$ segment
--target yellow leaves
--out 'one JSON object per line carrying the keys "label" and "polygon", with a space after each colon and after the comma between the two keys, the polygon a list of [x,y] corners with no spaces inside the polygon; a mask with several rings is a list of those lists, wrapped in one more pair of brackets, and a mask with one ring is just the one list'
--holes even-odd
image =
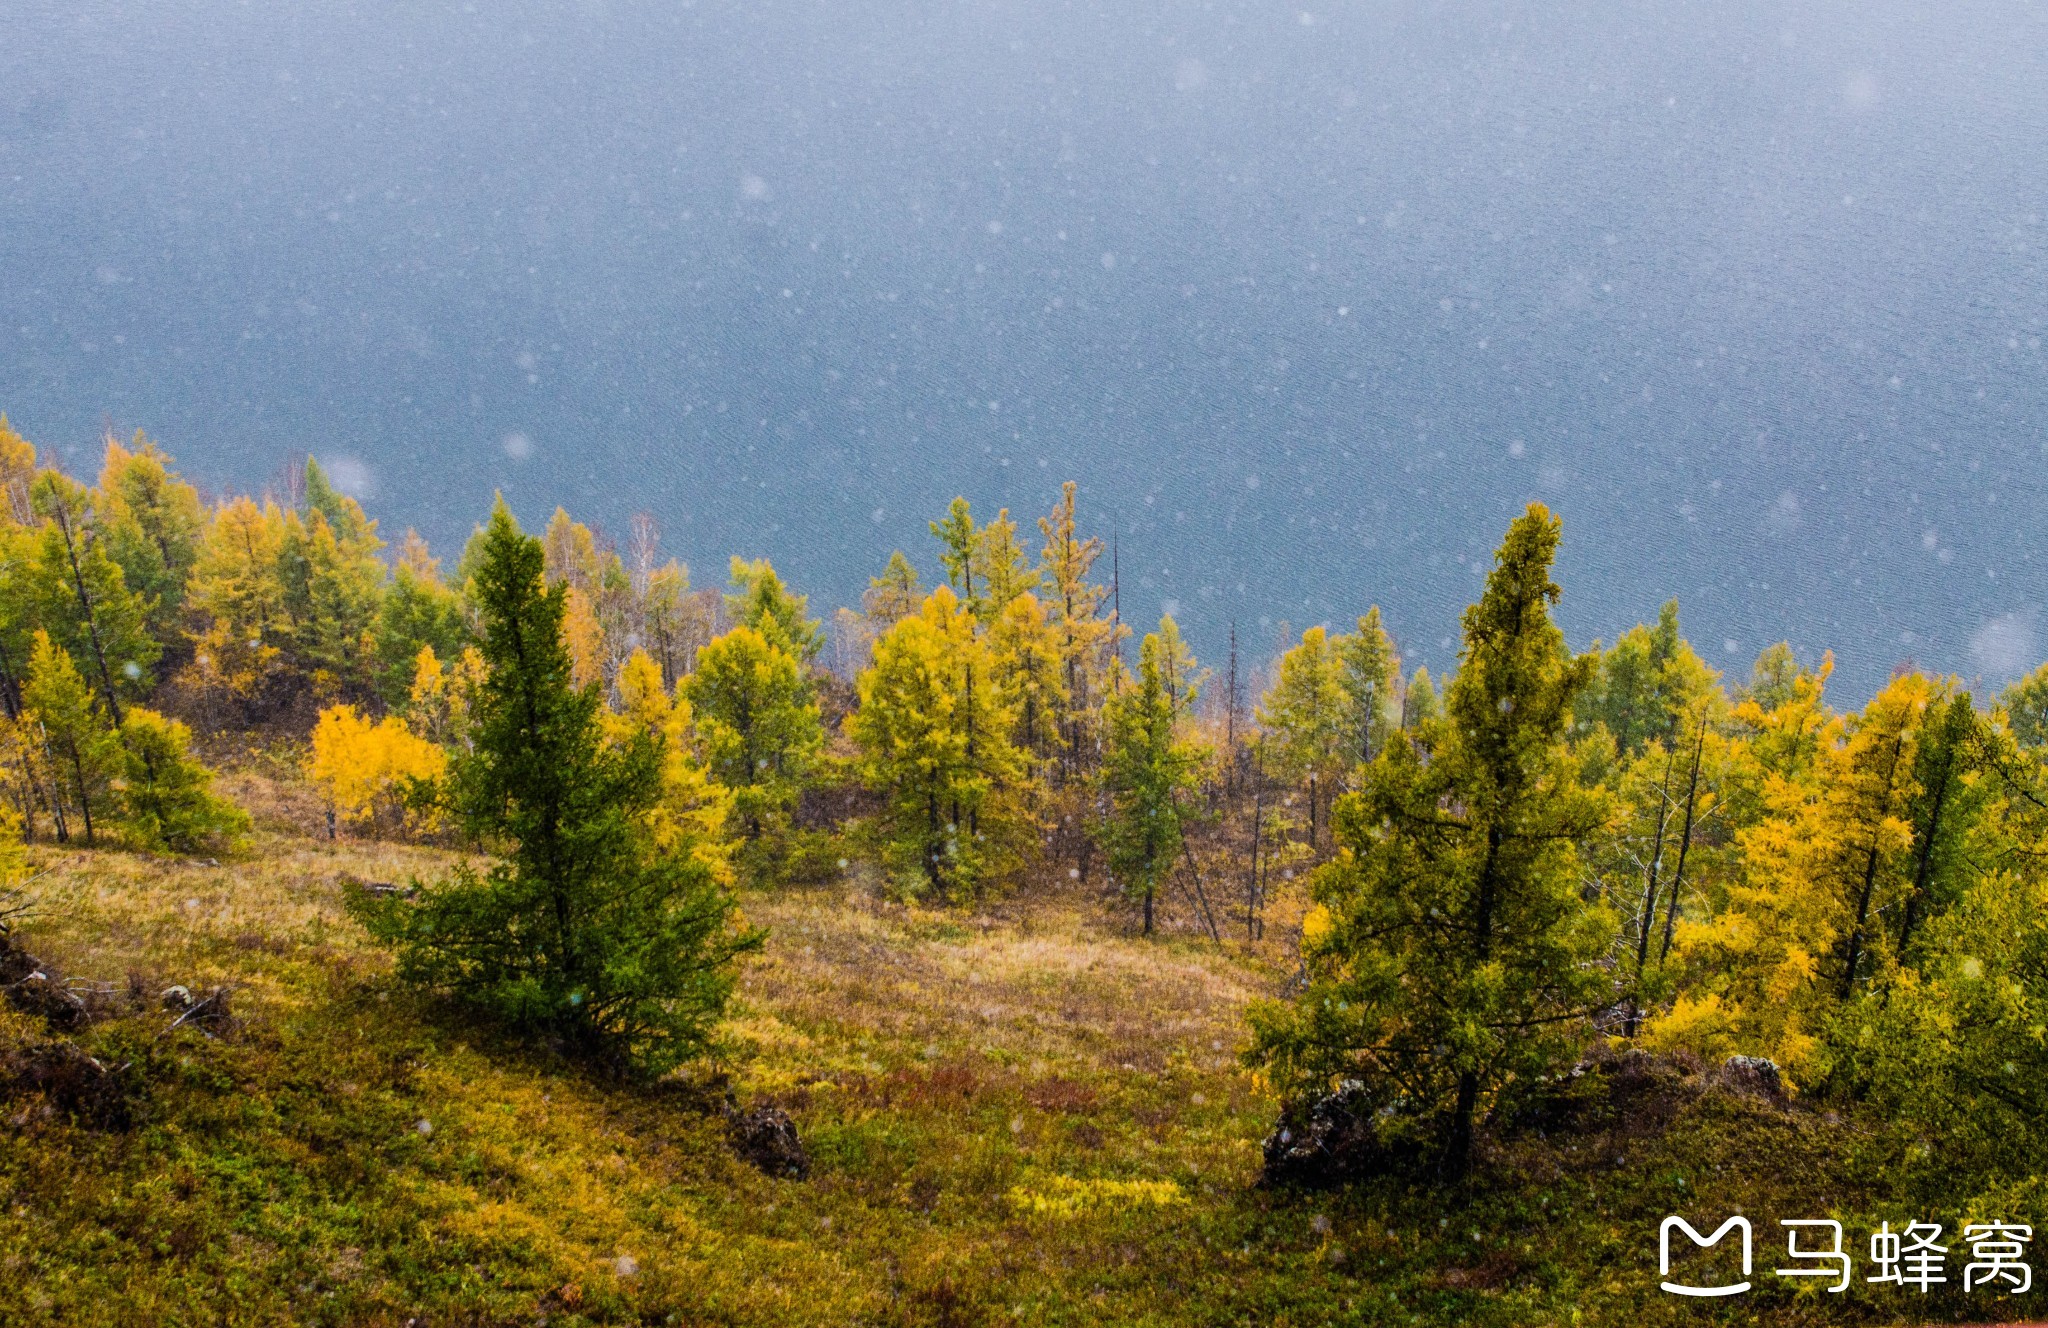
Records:
{"label": "yellow leaves", "polygon": [[306,774],[319,787],[337,814],[354,819],[374,819],[380,800],[403,822],[404,814],[395,797],[407,781],[438,779],[446,768],[446,753],[438,746],[416,736],[398,718],[389,716],[374,725],[358,714],[354,707],[343,703],[322,711],[313,731],[311,751],[306,763]]}
{"label": "yellow leaves", "polygon": [[225,619],[216,618],[213,624],[195,638],[195,651],[189,680],[203,691],[241,701],[252,700],[278,667],[280,650],[265,643],[260,636],[249,636]]}
{"label": "yellow leaves", "polygon": [[284,617],[284,586],[277,570],[285,536],[285,516],[275,504],[258,505],[245,495],[221,506],[214,513],[187,592],[188,604],[212,617],[213,624],[229,636],[243,641],[261,638],[267,629],[281,624]]}
{"label": "yellow leaves", "polygon": [[439,702],[446,696],[446,672],[430,645],[423,645],[415,658],[415,671],[409,694],[411,705],[418,706]]}
{"label": "yellow leaves", "polygon": [[[10,887],[20,882],[27,873],[20,814],[13,808],[0,803],[0,890]],[[4,427],[4,418],[0,418],[0,427]]]}
{"label": "yellow leaves", "polygon": [[1909,887],[1914,833],[1908,810],[1919,789],[1913,773],[1921,726],[1937,688],[1921,674],[1896,676],[1859,714],[1828,716],[1819,700],[1829,664],[1819,670],[1784,680],[1768,713],[1754,699],[1744,703],[1736,717],[1754,730],[1746,756],[1763,816],[1735,835],[1741,876],[1728,884],[1721,911],[1709,924],[1681,927],[1675,948],[1684,991],[1674,1009],[1653,1023],[1650,1038],[1664,1045],[1689,1045],[1710,1056],[1735,1051],[1771,1056],[1796,1080],[1821,1049],[1814,1033],[1845,994],[1893,965],[1896,918]]}
{"label": "yellow leaves", "polygon": [[728,882],[731,875],[725,829],[734,804],[734,793],[714,782],[695,753],[691,739],[692,707],[681,695],[672,700],[663,688],[661,669],[645,650],[636,649],[620,668],[617,681],[620,709],[603,717],[610,741],[620,742],[637,733],[649,733],[663,740],[662,799],[653,812],[651,827],[658,845],[665,851],[686,851],[710,868],[717,879]]}
{"label": "yellow leaves", "polygon": [[1812,955],[1795,945],[1788,951],[1771,972],[1764,988],[1766,999],[1774,1003],[1788,1002],[1815,978],[1817,971],[1817,963]]}
{"label": "yellow leaves", "polygon": [[617,683],[620,699],[619,716],[635,728],[657,733],[665,731],[675,710],[664,688],[660,668],[644,649],[636,649],[621,668]]}
{"label": "yellow leaves", "polygon": [[1335,919],[1329,908],[1321,904],[1317,904],[1309,910],[1302,920],[1302,949],[1305,953],[1319,949],[1335,930]]}
{"label": "yellow leaves", "polygon": [[571,656],[572,680],[577,687],[604,683],[605,645],[604,631],[588,596],[572,585],[566,590],[566,606],[562,629],[564,641]]}
{"label": "yellow leaves", "polygon": [[1728,1008],[1718,994],[1709,992],[1704,994],[1682,993],[1668,1011],[1650,1021],[1641,1038],[1642,1046],[1653,1051],[1667,1051],[1680,1048],[1693,1049],[1709,1060],[1718,1060],[1734,1052],[1738,1045],[1736,1013]]}
{"label": "yellow leaves", "polygon": [[11,426],[4,414],[0,414],[0,524],[25,521],[28,513],[27,491],[36,471],[36,452],[34,446]]}
{"label": "yellow leaves", "polygon": [[469,716],[475,695],[482,684],[488,669],[481,653],[475,646],[468,646],[452,667],[442,665],[431,646],[423,644],[415,658],[414,678],[409,691],[407,719],[411,731],[425,740],[444,746],[466,746]]}
{"label": "yellow leaves", "polygon": [[1007,1194],[1008,1203],[1020,1213],[1066,1220],[1091,1212],[1110,1212],[1145,1207],[1163,1208],[1186,1204],[1187,1198],[1176,1182],[1073,1177],[1054,1175],[1032,1186],[1016,1185]]}

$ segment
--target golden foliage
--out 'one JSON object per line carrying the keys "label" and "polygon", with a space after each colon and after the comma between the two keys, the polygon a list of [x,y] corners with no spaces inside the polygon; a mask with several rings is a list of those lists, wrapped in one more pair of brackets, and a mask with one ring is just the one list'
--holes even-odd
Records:
{"label": "golden foliage", "polygon": [[280,652],[278,648],[267,644],[258,636],[247,636],[229,621],[218,619],[194,638],[195,654],[187,672],[187,681],[204,693],[223,696],[238,701],[248,701],[254,698],[278,667]]}
{"label": "golden foliage", "polygon": [[447,768],[444,749],[413,734],[399,718],[388,716],[374,725],[351,706],[342,704],[323,709],[315,726],[305,771],[338,815],[374,824],[380,812],[386,812],[402,826],[407,816],[399,798],[407,781],[437,779]]}
{"label": "golden foliage", "polygon": [[572,678],[577,687],[604,683],[605,638],[602,626],[587,595],[572,584],[566,591],[567,602],[562,631],[571,656]]}
{"label": "golden foliage", "polygon": [[33,444],[12,427],[4,414],[0,412],[0,525],[11,523],[29,524],[28,488],[34,478],[36,469],[36,452]]}
{"label": "golden foliage", "polygon": [[415,658],[414,677],[410,687],[406,716],[408,728],[420,738],[444,747],[467,747],[470,715],[474,698],[484,679],[487,667],[480,651],[474,646],[467,647],[451,667],[442,663],[430,645],[422,645]]}
{"label": "golden foliage", "polygon": [[1761,768],[1762,818],[1736,836],[1743,864],[1723,907],[1704,920],[1680,923],[1674,957],[1688,980],[1672,1009],[1652,1022],[1644,1039],[1650,1047],[1688,1047],[1712,1057],[1742,1050],[1771,1057],[1796,1081],[1816,1076],[1822,1023],[1835,1004],[1892,961],[1880,921],[1899,902],[1905,885],[1899,866],[1914,837],[1903,813],[1916,788],[1912,774],[1918,724],[1933,694],[1933,684],[1916,672],[1895,677],[1860,715],[1826,717],[1819,703],[1824,670],[1766,714],[1751,700],[1736,713],[1756,730],[1747,758]]}
{"label": "golden foliage", "polygon": [[663,688],[661,668],[645,650],[635,650],[621,667],[618,682],[620,709],[606,717],[607,730],[616,741],[640,731],[658,736],[663,742],[663,796],[654,813],[652,829],[657,842],[665,851],[686,851],[709,867],[722,883],[732,879],[726,828],[734,800],[732,792],[711,780],[691,741],[691,706],[680,695],[672,700]]}

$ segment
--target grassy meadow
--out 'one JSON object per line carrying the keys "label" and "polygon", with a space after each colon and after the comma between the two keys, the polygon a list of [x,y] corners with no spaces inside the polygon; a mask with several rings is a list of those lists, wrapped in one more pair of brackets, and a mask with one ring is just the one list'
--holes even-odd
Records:
{"label": "grassy meadow", "polygon": [[[137,1123],[129,1133],[94,1131],[25,1100],[0,1104],[0,1318],[9,1325],[406,1324],[1573,1324],[1895,1322],[1882,1297],[1791,1294],[1768,1278],[1738,1304],[1682,1303],[1655,1288],[1655,1223],[1698,1191],[1757,1214],[1849,1212],[1841,1122],[1725,1091],[1677,1092],[1667,1109],[1500,1145],[1471,1194],[1389,1184],[1318,1195],[1259,1188],[1259,1144],[1279,1105],[1236,1061],[1246,1002],[1280,990],[1291,972],[1287,900],[1259,948],[1182,929],[1143,941],[1125,910],[1066,880],[969,912],[889,903],[859,863],[823,886],[747,894],[744,911],[771,939],[746,972],[720,1061],[653,1088],[612,1082],[404,992],[340,907],[343,880],[401,881],[454,861],[445,851],[326,837],[309,791],[256,760],[225,782],[259,827],[246,853],[222,863],[40,847],[25,946],[66,973],[139,993],[80,1036],[106,1063],[132,1063]],[[772,1179],[733,1154],[717,1104],[728,1090],[740,1104],[779,1103],[796,1119],[813,1162],[808,1180]],[[234,1024],[212,1036],[155,1007],[156,992],[231,985]],[[0,1016],[0,1041],[48,1036],[12,1010]]]}

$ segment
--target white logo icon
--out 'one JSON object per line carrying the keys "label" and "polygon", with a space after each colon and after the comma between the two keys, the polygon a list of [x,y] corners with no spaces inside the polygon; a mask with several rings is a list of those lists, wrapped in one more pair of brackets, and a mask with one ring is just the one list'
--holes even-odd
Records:
{"label": "white logo icon", "polygon": [[1670,1271],[1670,1236],[1674,1227],[1682,1231],[1697,1247],[1715,1246],[1730,1230],[1739,1228],[1741,1235],[1742,1272],[1745,1280],[1736,1284],[1712,1287],[1696,1287],[1665,1280],[1661,1284],[1664,1291],[1679,1295],[1699,1297],[1717,1297],[1741,1294],[1750,1290],[1751,1284],[1747,1279],[1752,1272],[1752,1232],[1748,1218],[1738,1215],[1728,1219],[1709,1236],[1704,1236],[1681,1217],[1673,1216],[1666,1217],[1660,1227],[1660,1275],[1668,1278]]}

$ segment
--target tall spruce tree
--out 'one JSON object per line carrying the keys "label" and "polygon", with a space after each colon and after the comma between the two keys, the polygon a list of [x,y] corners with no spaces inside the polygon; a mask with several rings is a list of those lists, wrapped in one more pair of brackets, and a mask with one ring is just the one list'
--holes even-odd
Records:
{"label": "tall spruce tree", "polygon": [[1258,1009],[1251,1057],[1292,1093],[1319,1092],[1348,1077],[1364,1084],[1367,1113],[1386,1143],[1427,1147],[1452,1175],[1469,1168],[1476,1122],[1501,1099],[1578,1053],[1593,1012],[1613,999],[1613,985],[1599,966],[1616,932],[1611,912],[1583,898],[1576,845],[1607,819],[1604,798],[1581,785],[1567,742],[1573,700],[1592,674],[1593,660],[1569,655],[1549,612],[1560,591],[1549,578],[1560,525],[1538,504],[1511,525],[1480,601],[1465,612],[1461,667],[1450,685],[1445,717],[1430,724],[1428,761],[1408,742],[1393,742],[1368,770],[1363,788],[1338,805],[1338,840],[1348,851],[1312,877],[1316,907],[1303,927],[1308,986],[1294,1003]]}
{"label": "tall spruce tree", "polygon": [[636,726],[606,739],[597,687],[574,687],[562,631],[564,588],[544,585],[542,544],[522,533],[500,500],[487,527],[474,578],[487,670],[472,712],[472,751],[455,755],[445,787],[444,806],[466,832],[502,855],[486,872],[465,867],[421,889],[417,903],[356,896],[352,904],[374,935],[396,946],[403,978],[457,995],[523,1027],[553,1034],[584,1055],[656,1075],[703,1050],[734,986],[734,958],[760,944],[761,934],[737,925],[732,900],[697,856],[659,852],[650,821],[664,799],[662,734]]}
{"label": "tall spruce tree", "polygon": [[1179,709],[1169,678],[1170,648],[1161,633],[1151,633],[1141,640],[1137,678],[1111,688],[1105,704],[1105,755],[1100,778],[1108,800],[1108,813],[1097,828],[1110,869],[1127,896],[1142,903],[1143,933],[1148,936],[1154,932],[1156,896],[1183,852],[1184,836],[1183,798],[1194,793],[1201,755],[1176,732]]}
{"label": "tall spruce tree", "polygon": [[1274,682],[1257,709],[1258,721],[1269,730],[1277,765],[1293,778],[1301,781],[1308,805],[1309,847],[1318,849],[1324,836],[1325,813],[1355,757],[1352,745],[1353,725],[1345,664],[1324,626],[1306,628],[1298,645],[1283,653]]}

